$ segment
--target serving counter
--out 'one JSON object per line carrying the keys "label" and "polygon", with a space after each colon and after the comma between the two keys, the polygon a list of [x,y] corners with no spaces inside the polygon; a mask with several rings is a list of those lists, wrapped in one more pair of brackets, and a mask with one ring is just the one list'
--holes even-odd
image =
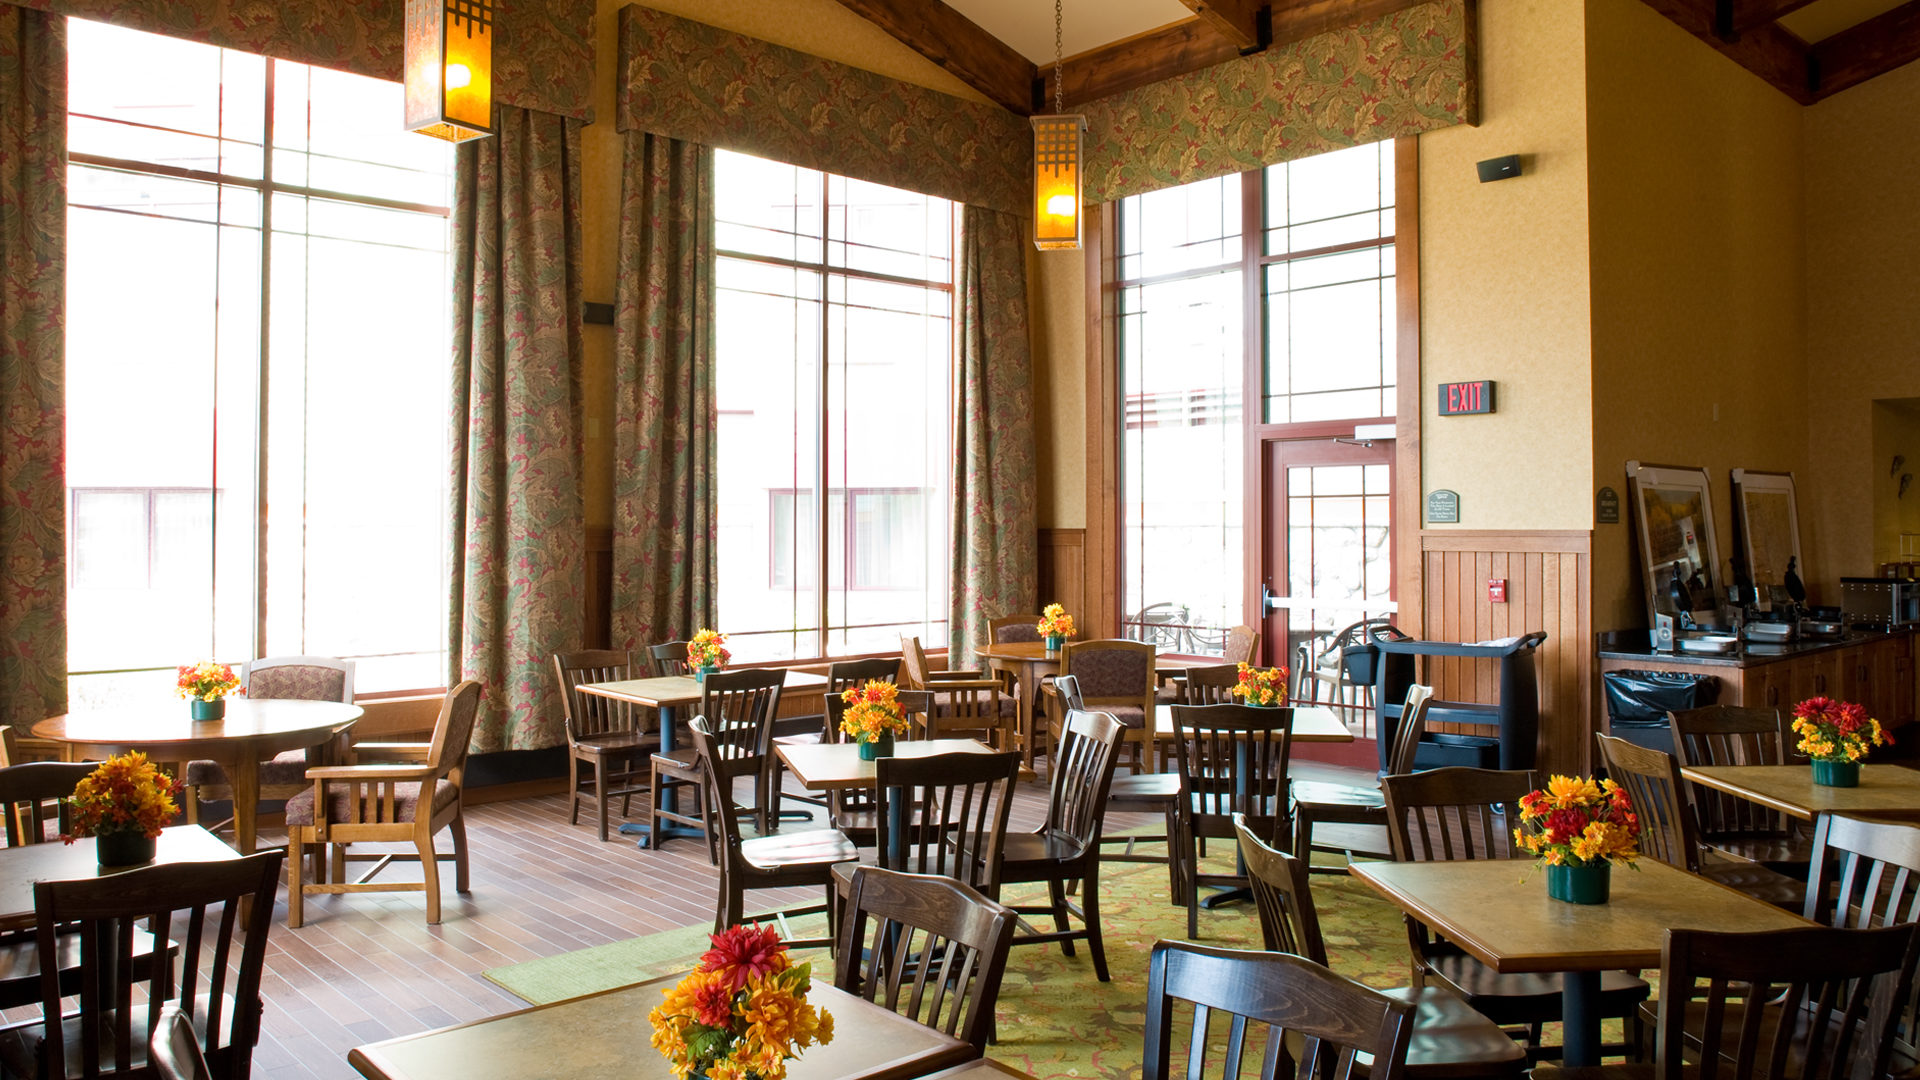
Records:
{"label": "serving counter", "polygon": [[1819,694],[1861,704],[1888,729],[1913,722],[1915,710],[1914,630],[1887,633],[1851,633],[1842,639],[1774,644],[1743,643],[1736,651],[1723,654],[1653,651],[1647,648],[1601,648],[1598,653],[1598,672],[1637,670],[1685,672],[1716,677],[1714,703],[1741,706],[1790,708],[1797,702]]}

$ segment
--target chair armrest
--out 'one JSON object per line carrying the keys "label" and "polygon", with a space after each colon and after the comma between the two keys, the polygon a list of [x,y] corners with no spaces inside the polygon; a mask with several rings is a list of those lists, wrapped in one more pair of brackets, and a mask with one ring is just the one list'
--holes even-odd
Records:
{"label": "chair armrest", "polygon": [[937,693],[958,690],[982,690],[991,689],[1004,692],[1004,685],[1000,680],[991,678],[945,679],[935,677],[928,680],[926,689]]}
{"label": "chair armrest", "polygon": [[934,671],[929,674],[929,680],[980,679],[985,677],[985,672],[978,669],[970,670],[954,670]]}
{"label": "chair armrest", "polygon": [[431,742],[362,742],[352,745],[352,753],[357,761],[366,761],[369,757],[378,760],[425,761],[431,753]]}
{"label": "chair armrest", "polygon": [[397,764],[368,764],[309,768],[306,775],[311,780],[341,780],[394,781],[423,780],[438,777],[438,770],[428,766]]}

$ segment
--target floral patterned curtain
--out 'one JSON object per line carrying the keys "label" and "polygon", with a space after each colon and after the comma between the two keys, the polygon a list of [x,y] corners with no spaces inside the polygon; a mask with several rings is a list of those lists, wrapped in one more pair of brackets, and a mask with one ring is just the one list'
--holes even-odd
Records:
{"label": "floral patterned curtain", "polygon": [[713,201],[712,150],[693,143],[630,129],[626,132],[616,294],[612,640],[615,648],[632,649],[683,638],[715,623],[717,525]]}
{"label": "floral patterned curtain", "polygon": [[0,722],[24,726],[67,711],[64,427],[64,327],[67,69],[65,17],[0,5],[0,576]]}
{"label": "floral patterned curtain", "polygon": [[1036,477],[1026,272],[1028,221],[1018,216],[970,205],[963,212],[958,283],[960,342],[955,395],[950,657],[972,657],[972,646],[985,642],[990,618],[1037,609],[1037,534],[1034,508]]}
{"label": "floral patterned curtain", "polygon": [[481,681],[487,692],[471,744],[475,752],[539,748],[564,743],[561,707],[550,669],[553,652],[581,647],[584,616],[584,498],[582,489],[581,322],[581,121],[498,106],[496,137],[466,143],[458,152],[454,236],[454,327],[450,489],[453,532],[449,686],[467,678]]}

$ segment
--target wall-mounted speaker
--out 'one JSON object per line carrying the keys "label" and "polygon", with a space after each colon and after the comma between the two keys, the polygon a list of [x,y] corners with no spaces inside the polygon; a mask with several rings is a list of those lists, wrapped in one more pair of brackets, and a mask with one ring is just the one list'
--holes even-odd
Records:
{"label": "wall-mounted speaker", "polygon": [[1514,154],[1481,161],[1477,163],[1479,180],[1483,183],[1521,176],[1522,172],[1520,155]]}

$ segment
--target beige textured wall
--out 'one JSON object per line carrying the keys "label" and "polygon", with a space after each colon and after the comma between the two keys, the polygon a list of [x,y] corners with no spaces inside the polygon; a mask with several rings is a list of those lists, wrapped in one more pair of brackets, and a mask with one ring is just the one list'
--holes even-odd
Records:
{"label": "beige textured wall", "polygon": [[[1872,562],[1911,561],[1901,555],[1900,535],[1920,533],[1920,483],[1910,482],[1903,496],[1898,481],[1902,474],[1920,476],[1920,399],[1896,399],[1872,404],[1872,449],[1868,483],[1872,508]],[[1848,567],[1848,576],[1866,576],[1873,567]],[[1897,470],[1891,467],[1896,455],[1905,460]]]}
{"label": "beige textured wall", "polygon": [[[1818,582],[1869,573],[1886,554],[1875,550],[1876,529],[1869,526],[1877,495],[1887,486],[1889,461],[1879,457],[1866,434],[1873,422],[1873,400],[1920,397],[1920,288],[1915,288],[1915,253],[1920,244],[1920,65],[1908,65],[1807,108],[1805,153],[1808,323],[1808,378],[1804,400],[1812,433],[1808,466],[1799,487],[1805,531],[1809,522],[1821,558],[1813,567]],[[1920,475],[1920,443],[1910,443],[1908,468]],[[1920,491],[1909,490],[1906,503],[1920,499]]]}
{"label": "beige textured wall", "polygon": [[[1729,472],[1734,467],[1805,474],[1807,454],[1801,107],[1678,28],[1640,0],[1587,0],[1587,74],[1592,286],[1593,483],[1614,486],[1625,499],[1624,461],[1707,467],[1713,487],[1720,574],[1725,577],[1733,540]],[[1629,514],[1620,526],[1596,526],[1593,591],[1596,629],[1646,625]],[[1802,552],[1817,566],[1819,547],[1803,527]]]}
{"label": "beige textured wall", "polygon": [[[648,6],[974,101],[986,101],[978,93],[834,0],[652,0]],[[627,0],[600,0],[596,12],[597,59],[594,104],[597,122],[585,128],[582,139],[584,266],[585,299],[594,302],[613,302],[618,239],[622,138],[614,126],[618,46],[618,13]],[[612,474],[612,327],[587,326],[582,389],[586,404],[585,479],[588,528],[610,525]]]}
{"label": "beige textured wall", "polygon": [[[1423,462],[1425,488],[1450,488],[1461,495],[1461,529],[1584,529],[1590,521],[1589,329],[1585,61],[1582,6],[1562,0],[1482,0],[1480,7],[1481,124],[1420,135]],[[1498,411],[1492,415],[1438,418],[1434,387],[1442,381],[1495,379]],[[1484,185],[1477,180],[1475,161],[1514,153],[1523,155],[1524,176]]]}

